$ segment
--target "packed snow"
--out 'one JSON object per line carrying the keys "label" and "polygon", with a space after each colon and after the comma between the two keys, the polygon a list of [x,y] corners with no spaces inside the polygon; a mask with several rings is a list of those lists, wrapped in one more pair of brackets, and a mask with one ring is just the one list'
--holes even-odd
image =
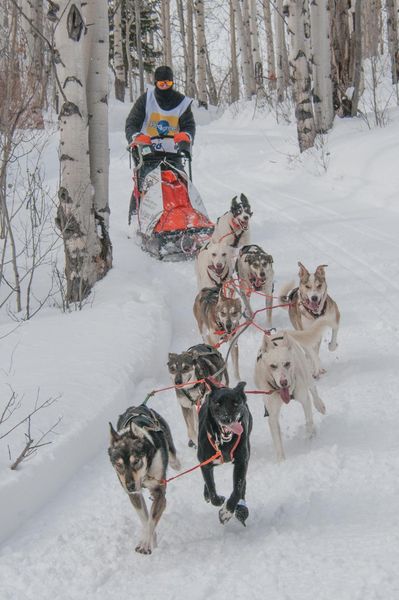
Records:
{"label": "packed snow", "polygon": [[[110,122],[112,239],[114,247],[114,269],[96,287],[92,300],[79,311],[65,315],[53,307],[44,310],[1,341],[2,395],[11,387],[26,401],[59,396],[58,401],[37,416],[37,428],[44,430],[63,416],[51,443],[16,471],[10,471],[6,445],[2,439],[0,462],[0,596],[1,600],[102,600],[128,598],[180,600],[243,598],[282,600],[393,600],[399,596],[399,518],[396,506],[399,495],[399,404],[397,400],[398,330],[397,307],[398,278],[399,172],[398,165],[399,109],[388,110],[389,126],[369,129],[362,119],[336,120],[333,131],[305,155],[298,154],[295,125],[284,123],[249,104],[238,112],[228,111],[212,122],[201,110],[194,157],[194,180],[213,220],[228,209],[232,196],[244,191],[253,206],[252,240],[274,256],[276,290],[296,276],[298,259],[310,270],[327,263],[328,289],[343,315],[336,353],[327,352],[328,334],[321,347],[322,364],[327,370],[317,385],[328,411],[325,416],[315,413],[317,436],[306,440],[302,408],[293,401],[282,409],[281,422],[287,461],[277,465],[260,396],[247,397],[255,421],[246,491],[250,515],[245,528],[236,520],[220,526],[217,509],[203,502],[200,470],[169,483],[167,491],[168,505],[158,527],[158,548],[148,557],[133,551],[141,532],[138,519],[107,458],[108,427],[127,406],[140,404],[150,390],[168,385],[167,352],[180,352],[201,340],[191,311],[197,288],[193,263],[160,263],[143,253],[126,221],[131,182],[123,132],[128,106],[112,106]],[[149,402],[170,424],[184,470],[197,463],[194,450],[188,448],[184,423],[173,390],[155,395]],[[239,339],[241,376],[253,390],[253,369],[262,334],[252,327]],[[225,465],[214,472],[219,492],[228,495],[232,485],[232,465]],[[288,314],[282,309],[274,310],[273,326],[290,329]],[[9,332],[11,324],[2,322],[0,335]]]}

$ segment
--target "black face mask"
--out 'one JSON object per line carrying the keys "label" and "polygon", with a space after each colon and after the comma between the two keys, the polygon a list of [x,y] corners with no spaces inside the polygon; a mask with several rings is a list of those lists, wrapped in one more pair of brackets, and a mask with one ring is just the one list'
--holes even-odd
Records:
{"label": "black face mask", "polygon": [[166,110],[169,110],[175,107],[181,100],[177,100],[176,96],[178,96],[174,90],[173,86],[169,88],[162,90],[155,86],[155,97],[160,107]]}

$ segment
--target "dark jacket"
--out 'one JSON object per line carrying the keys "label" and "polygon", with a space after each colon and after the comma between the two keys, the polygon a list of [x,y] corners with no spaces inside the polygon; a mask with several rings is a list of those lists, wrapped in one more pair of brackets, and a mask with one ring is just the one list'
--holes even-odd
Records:
{"label": "dark jacket", "polygon": [[[141,130],[145,118],[146,100],[146,92],[137,99],[127,118],[125,128],[126,138],[130,144],[133,135]],[[170,110],[178,106],[185,96],[172,88],[168,90],[160,90],[155,87],[155,97],[160,107],[164,110]],[[190,134],[193,142],[195,134],[195,123],[193,114],[190,105],[179,119],[179,130]]]}

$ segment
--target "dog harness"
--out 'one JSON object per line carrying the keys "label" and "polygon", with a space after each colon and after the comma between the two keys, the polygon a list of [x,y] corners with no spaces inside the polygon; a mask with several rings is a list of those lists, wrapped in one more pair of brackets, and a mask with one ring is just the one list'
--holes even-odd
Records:
{"label": "dog harness", "polygon": [[[207,270],[209,278],[214,282],[217,287],[221,286],[223,282],[227,280],[229,273],[229,269],[227,264],[226,263],[225,269],[227,268],[224,273],[224,271],[223,270],[221,276],[217,275],[216,271],[213,265],[208,265]],[[219,281],[215,280],[212,276],[210,272],[210,271],[215,273],[219,279]]]}
{"label": "dog harness", "polygon": [[132,422],[140,428],[148,430],[159,431],[162,429],[157,418],[153,411],[144,406],[137,407],[133,407],[130,411],[121,425],[119,431],[129,426]]}
{"label": "dog harness", "polygon": [[[229,225],[231,231],[231,235],[235,236],[234,237],[234,242],[230,245],[236,249],[238,245],[241,238],[244,233],[244,231],[241,226],[240,224],[236,225],[234,224],[236,223],[235,218],[233,218]],[[236,231],[240,228],[240,232],[237,235]]]}

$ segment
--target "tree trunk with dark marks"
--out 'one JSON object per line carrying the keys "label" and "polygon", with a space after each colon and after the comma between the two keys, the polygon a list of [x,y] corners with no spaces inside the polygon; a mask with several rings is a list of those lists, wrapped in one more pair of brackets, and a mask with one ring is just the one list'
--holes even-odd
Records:
{"label": "tree trunk with dark marks", "polygon": [[398,29],[398,7],[397,0],[386,0],[387,24],[388,49],[391,61],[391,72],[392,82],[395,86],[398,82],[399,74],[399,52]]}
{"label": "tree trunk with dark marks", "polygon": [[[55,32],[55,40],[59,61],[57,67],[62,99],[59,116],[60,130],[60,143],[59,156],[61,169],[57,223],[61,230],[64,242],[65,256],[65,270],[67,281],[67,297],[70,302],[80,302],[88,296],[95,282],[102,278],[110,268],[110,244],[105,224],[108,219],[108,208],[100,199],[102,186],[108,186],[104,181],[108,170],[108,161],[103,166],[106,173],[96,173],[95,185],[92,180],[89,147],[89,121],[86,78],[90,70],[89,85],[95,99],[100,85],[96,80],[95,71],[101,67],[94,57],[92,66],[87,51],[87,42],[85,38],[87,31],[82,12],[82,7],[85,3],[79,0],[72,4],[67,0],[60,0],[57,5],[56,13],[59,20]],[[85,10],[92,15],[91,26],[96,30],[94,23],[102,12],[99,5],[106,0],[90,0],[91,6],[86,6]],[[106,95],[99,99],[100,108],[106,108]],[[94,105],[96,101],[90,99],[90,108],[96,121]],[[108,68],[106,59],[100,70]],[[102,170],[98,162],[93,169]],[[97,31],[93,39],[99,39]],[[108,142],[103,137],[106,147]],[[96,194],[98,189],[98,204]]]}
{"label": "tree trunk with dark marks", "polygon": [[122,0],[117,0],[117,4],[113,19],[114,46],[113,57],[115,76],[115,96],[117,100],[124,102],[125,96],[126,77],[124,60],[123,57],[122,14]]}
{"label": "tree trunk with dark marks", "polygon": [[301,152],[313,146],[316,134],[312,104],[311,95],[311,71],[307,56],[307,34],[310,30],[310,25],[306,18],[309,13],[307,0],[301,0],[297,1],[291,0],[289,4],[289,12],[288,21],[291,39],[290,52],[291,77],[293,85],[299,147]]}

